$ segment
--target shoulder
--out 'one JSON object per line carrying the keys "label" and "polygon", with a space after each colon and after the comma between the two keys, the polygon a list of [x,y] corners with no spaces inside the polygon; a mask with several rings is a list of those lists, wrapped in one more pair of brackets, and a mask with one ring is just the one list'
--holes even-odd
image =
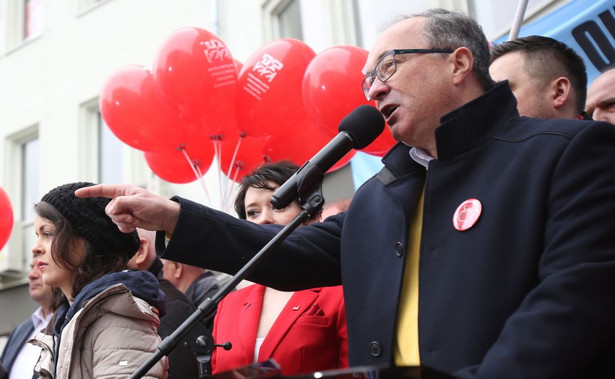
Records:
{"label": "shoulder", "polygon": [[144,300],[134,296],[123,284],[119,284],[110,287],[93,298],[88,303],[83,309],[79,311],[83,314],[81,321],[86,327],[90,323],[95,323],[97,328],[114,327],[131,327],[131,325],[140,325],[149,330],[153,326],[155,330],[159,324],[159,314],[157,309]]}
{"label": "shoulder", "polygon": [[552,141],[556,140],[569,141],[582,135],[605,134],[611,134],[615,135],[615,126],[605,122],[583,120],[563,119],[543,119],[520,117],[514,122],[510,123],[507,127],[502,129],[494,138],[498,139],[513,142],[529,141],[535,139],[546,137]]}
{"label": "shoulder", "polygon": [[241,305],[248,301],[252,301],[255,299],[263,298],[265,287],[259,284],[253,284],[234,291],[226,295],[219,304],[218,307],[219,311],[223,307],[236,307]]}

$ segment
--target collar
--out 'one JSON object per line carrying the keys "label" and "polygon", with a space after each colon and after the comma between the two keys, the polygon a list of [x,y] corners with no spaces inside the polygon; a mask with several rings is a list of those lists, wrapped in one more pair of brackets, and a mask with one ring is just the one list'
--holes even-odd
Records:
{"label": "collar", "polygon": [[518,119],[517,102],[506,80],[499,83],[479,97],[449,113],[441,118],[441,124],[435,131],[436,143],[438,154],[438,160],[444,161],[449,160],[458,155],[481,145],[503,128],[513,119]]}
{"label": "collar", "polygon": [[47,325],[51,319],[53,315],[53,312],[51,312],[45,317],[43,313],[42,307],[38,307],[34,312],[31,317],[34,327],[35,330],[39,330]]}
{"label": "collar", "polygon": [[430,161],[434,159],[428,152],[418,147],[414,147],[410,149],[409,154],[410,156],[413,160],[428,169],[428,165]]}

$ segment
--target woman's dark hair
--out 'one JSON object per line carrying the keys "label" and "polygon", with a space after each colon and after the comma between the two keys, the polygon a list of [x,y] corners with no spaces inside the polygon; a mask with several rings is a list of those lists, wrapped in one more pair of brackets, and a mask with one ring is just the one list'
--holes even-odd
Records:
{"label": "woman's dark hair", "polygon": [[[76,273],[76,277],[72,287],[72,296],[73,298],[89,283],[110,272],[120,271],[126,268],[126,259],[120,255],[112,254],[96,253],[91,245],[67,219],[53,206],[47,202],[41,201],[33,207],[37,215],[50,221],[54,224],[55,228],[54,236],[51,247],[51,254],[52,258],[57,265],[68,270],[72,270]],[[80,247],[80,243],[85,245],[86,256],[83,262],[79,263],[71,259],[71,252]]]}
{"label": "woman's dark hair", "polygon": [[[250,174],[243,177],[240,186],[234,205],[234,208],[240,219],[246,219],[245,204],[245,196],[249,187],[273,191],[291,177],[299,168],[299,166],[289,161],[281,161],[279,162],[263,164],[251,172]],[[308,221],[315,221],[319,219],[321,212],[316,213]],[[271,186],[270,181],[277,185]]]}

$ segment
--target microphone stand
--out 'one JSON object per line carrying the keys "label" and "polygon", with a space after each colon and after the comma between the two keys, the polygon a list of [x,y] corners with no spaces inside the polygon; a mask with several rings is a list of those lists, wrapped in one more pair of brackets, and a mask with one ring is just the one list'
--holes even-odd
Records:
{"label": "microphone stand", "polygon": [[[288,224],[282,229],[243,267],[221,288],[210,298],[206,298],[190,316],[170,335],[165,338],[158,347],[157,351],[134,372],[129,378],[133,379],[141,378],[164,356],[168,356],[172,351],[184,338],[196,324],[214,312],[218,303],[242,281],[250,275],[261,261],[284,241],[288,235],[320,210],[324,202],[322,183],[308,196],[302,196],[301,203],[301,212]],[[205,364],[209,362],[213,348],[219,346],[230,349],[230,343],[219,345],[213,344],[213,337],[198,336],[195,344],[202,348],[203,355],[197,354],[197,358],[199,362],[199,378],[209,377]],[[299,189],[297,193],[304,193]],[[195,346],[190,342],[189,345]]]}

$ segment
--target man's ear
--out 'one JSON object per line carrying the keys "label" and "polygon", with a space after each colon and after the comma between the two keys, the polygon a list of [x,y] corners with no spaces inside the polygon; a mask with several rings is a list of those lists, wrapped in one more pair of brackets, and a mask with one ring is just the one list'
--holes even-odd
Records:
{"label": "man's ear", "polygon": [[147,257],[147,249],[149,248],[148,243],[146,239],[141,237],[140,240],[140,246],[136,253],[135,254],[130,260],[133,264],[129,266],[137,266],[133,268],[142,269],[139,267],[143,264]]}
{"label": "man's ear", "polygon": [[563,106],[569,98],[571,91],[571,83],[569,79],[565,77],[560,77],[551,82],[551,86],[550,91],[554,107],[559,108]]}
{"label": "man's ear", "polygon": [[174,268],[173,273],[173,277],[177,278],[178,280],[183,274],[183,264],[179,263],[180,262],[171,261],[170,263],[172,264]]}
{"label": "man's ear", "polygon": [[454,84],[462,83],[465,78],[472,72],[474,58],[472,52],[468,48],[464,47],[459,47],[452,53],[450,58],[453,65],[453,76]]}

